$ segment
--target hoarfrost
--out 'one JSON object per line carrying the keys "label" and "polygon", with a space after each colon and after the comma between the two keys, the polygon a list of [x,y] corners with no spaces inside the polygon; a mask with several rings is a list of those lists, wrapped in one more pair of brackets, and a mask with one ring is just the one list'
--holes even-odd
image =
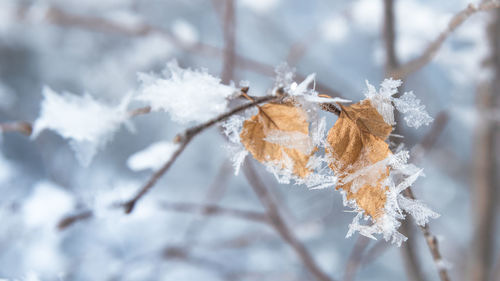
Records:
{"label": "hoarfrost", "polygon": [[397,110],[405,114],[404,119],[409,127],[419,128],[421,126],[430,124],[433,120],[425,110],[425,105],[420,105],[420,100],[415,98],[416,97],[412,91],[406,92],[398,99],[394,99],[394,104]]}
{"label": "hoarfrost", "polygon": [[[343,182],[353,181],[351,189],[355,189],[369,182],[377,182],[373,177],[377,177],[381,174],[380,168],[391,167],[390,174],[383,184],[387,189],[386,194],[386,200],[384,208],[384,214],[380,217],[375,219],[364,215],[364,211],[357,206],[356,201],[347,199],[345,192],[343,192],[344,201],[344,205],[353,208],[358,213],[349,226],[347,238],[357,231],[362,235],[375,239],[374,234],[382,234],[385,240],[400,246],[407,238],[396,230],[402,225],[399,220],[404,219],[404,211],[413,216],[419,225],[425,225],[429,220],[439,217],[439,215],[417,200],[408,199],[402,196],[401,192],[413,184],[417,178],[423,175],[423,169],[419,169],[412,164],[408,164],[409,153],[404,149],[395,154],[390,154],[387,158],[362,169],[353,174],[342,179]],[[360,222],[363,217],[370,220],[372,223],[367,225]]]}
{"label": "hoarfrost", "polygon": [[44,129],[51,129],[63,137],[70,140],[70,144],[81,164],[85,166],[89,165],[96,152],[112,139],[113,135],[127,119],[127,107],[130,100],[130,96],[126,96],[118,106],[108,106],[97,101],[88,94],[81,96],[74,95],[69,93],[58,94],[48,87],[44,87],[43,92],[44,99],[41,104],[41,109],[40,114],[34,125],[32,139],[36,138]]}
{"label": "hoarfrost", "polygon": [[392,125],[396,124],[395,123],[393,110],[394,112],[394,105],[397,110],[404,114],[404,119],[409,127],[418,128],[423,125],[427,125],[433,121],[433,119],[425,110],[425,106],[420,104],[420,100],[416,98],[413,92],[406,92],[399,98],[395,98],[392,96],[399,92],[397,88],[402,84],[401,80],[394,80],[390,78],[384,80],[378,92],[373,85],[372,85],[366,80],[367,90],[364,95],[370,100],[372,104],[382,116],[385,122]]}
{"label": "hoarfrost", "polygon": [[423,226],[429,222],[429,219],[437,219],[440,215],[433,211],[429,209],[426,205],[422,203],[417,200],[410,199],[403,196],[399,196],[398,199],[399,206],[413,217],[418,225]]}
{"label": "hoarfrost", "polygon": [[199,70],[182,69],[178,65],[176,61],[170,61],[163,73],[167,78],[160,78],[152,74],[139,73],[139,79],[142,86],[136,99],[147,103],[151,106],[152,110],[163,110],[169,113],[173,120],[183,124],[191,122],[201,123],[211,119],[225,112],[227,108],[227,98],[239,91],[234,87],[221,84],[220,79],[212,76],[203,69]]}
{"label": "hoarfrost", "polygon": [[275,83],[275,87],[278,88],[282,88],[286,91],[288,92],[290,90],[290,86],[294,83],[295,69],[291,67],[286,63],[280,63],[275,69],[276,76]]}
{"label": "hoarfrost", "polygon": [[142,150],[135,153],[129,157],[127,161],[127,165],[131,170],[136,171],[144,170],[149,169],[156,170],[160,169],[163,164],[170,159],[177,149],[178,149],[179,145],[172,142],[166,141],[161,141],[152,144],[146,148]]}
{"label": "hoarfrost", "polygon": [[231,160],[233,166],[235,170],[234,174],[238,176],[242,163],[243,165],[244,160],[248,154],[248,152],[241,143],[240,135],[243,125],[244,120],[245,122],[245,117],[238,115],[233,115],[222,123],[223,132],[228,139],[230,143],[229,145],[226,145],[226,150]]}

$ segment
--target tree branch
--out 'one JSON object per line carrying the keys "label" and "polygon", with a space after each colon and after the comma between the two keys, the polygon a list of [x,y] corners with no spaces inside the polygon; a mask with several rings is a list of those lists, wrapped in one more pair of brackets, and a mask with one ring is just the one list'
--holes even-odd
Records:
{"label": "tree branch", "polygon": [[17,122],[12,122],[0,123],[0,131],[5,132],[18,132],[24,135],[29,136],[31,135],[32,131],[32,126],[30,123],[22,121],[15,121]]}
{"label": "tree branch", "polygon": [[416,58],[411,60],[390,72],[390,76],[396,78],[403,78],[425,66],[434,58],[446,39],[461,25],[471,16],[477,12],[486,11],[500,7],[500,1],[496,0],[491,0],[489,1],[484,1],[478,5],[470,4],[464,9],[451,18],[446,29],[440,33],[438,37],[428,45],[422,54]]}
{"label": "tree branch", "polygon": [[210,216],[214,215],[235,217],[236,218],[263,223],[270,223],[267,215],[260,212],[243,210],[224,207],[214,204],[199,204],[183,202],[161,202],[160,205],[163,209],[171,211],[187,213],[194,213],[206,216]]}
{"label": "tree branch", "polygon": [[[45,16],[47,21],[54,24],[67,27],[76,27],[101,32],[105,32],[119,34],[127,36],[140,37],[156,34],[161,36],[179,48],[190,52],[209,57],[223,57],[225,52],[221,48],[200,42],[184,42],[178,38],[168,30],[160,27],[154,26],[144,23],[133,26],[123,25],[117,22],[99,17],[85,16],[69,13],[55,6],[51,6]],[[234,52],[234,62],[236,67],[252,71],[267,76],[275,76],[275,67],[238,54]],[[316,89],[321,92],[333,96],[342,97],[339,91],[337,91],[318,81],[316,83]],[[19,5],[19,18],[23,20],[29,9],[29,5]],[[297,79],[304,79],[304,75],[297,75]]]}
{"label": "tree branch", "polygon": [[343,281],[351,281],[355,280],[356,273],[362,263],[363,254],[368,245],[369,245],[370,239],[364,236],[360,235],[357,240],[352,250],[346,265]]}
{"label": "tree branch", "polygon": [[295,251],[304,265],[317,280],[324,281],[333,281],[316,263],[306,248],[291,231],[282,218],[276,203],[269,193],[266,186],[261,181],[250,161],[247,159],[244,164],[243,169],[244,174],[247,180],[260,201],[265,208],[268,215],[274,228],[285,242],[287,242]]}
{"label": "tree branch", "polygon": [[201,132],[219,122],[224,120],[233,115],[265,102],[276,101],[282,98],[277,96],[265,96],[261,97],[255,98],[253,102],[248,103],[238,106],[226,113],[206,122],[188,129],[184,132],[176,136],[175,141],[179,143],[179,146],[168,161],[157,171],[156,171],[137,193],[135,196],[123,204],[126,213],[128,214],[132,212],[136,204],[156,183],[169,169],[193,138]]}
{"label": "tree branch", "polygon": [[[438,240],[430,231],[428,224],[424,226],[419,226],[423,234],[432,256],[435,264],[438,270],[439,276],[442,281],[450,281],[450,279],[447,270],[443,265],[443,259],[439,249]],[[416,199],[411,189],[407,188],[405,191],[405,196],[411,199],[416,200]]]}

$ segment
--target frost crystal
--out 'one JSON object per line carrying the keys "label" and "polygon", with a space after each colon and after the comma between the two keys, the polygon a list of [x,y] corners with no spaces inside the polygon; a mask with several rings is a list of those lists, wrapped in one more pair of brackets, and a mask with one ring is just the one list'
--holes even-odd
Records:
{"label": "frost crystal", "polygon": [[79,96],[68,93],[59,94],[47,87],[44,87],[43,92],[44,100],[42,101],[40,114],[34,125],[32,139],[36,138],[40,132],[46,129],[50,129],[56,132],[63,137],[70,140],[70,145],[74,150],[78,159],[82,165],[87,166],[91,161],[96,152],[112,139],[113,134],[118,130],[121,124],[127,120],[127,107],[130,99],[127,95],[119,105],[114,107],[102,104],[89,95]]}
{"label": "frost crystal", "polygon": [[[417,168],[412,164],[407,164],[408,156],[408,151],[403,150],[397,153],[389,155],[387,158],[357,172],[359,173],[378,174],[365,169],[373,169],[377,170],[381,167],[390,167],[391,169],[389,176],[383,184],[387,187],[386,198],[386,202],[384,208],[384,215],[375,220],[371,218],[372,224],[366,225],[361,223],[361,218],[368,218],[358,206],[354,200],[349,201],[344,194],[344,205],[352,208],[358,213],[349,226],[348,237],[357,231],[362,235],[375,239],[374,234],[382,234],[385,240],[400,246],[407,238],[396,230],[402,224],[398,221],[405,218],[403,211],[405,211],[413,217],[419,225],[424,225],[428,222],[430,218],[434,219],[440,216],[431,210],[426,206],[418,201],[409,199],[402,196],[401,192],[413,184],[417,178],[423,175],[422,170]],[[344,177],[343,181],[347,180]]]}
{"label": "frost crystal", "polygon": [[406,92],[398,99],[394,99],[394,104],[397,110],[405,114],[404,118],[406,122],[409,127],[419,128],[422,125],[427,125],[433,121],[433,118],[429,116],[429,115],[425,110],[425,105],[420,105],[420,100],[415,98],[416,97],[412,91]]}
{"label": "frost crystal", "polygon": [[293,79],[295,74],[294,75],[295,70],[296,69],[292,68],[285,63],[281,63],[283,64],[278,65],[275,70],[276,75],[275,86],[277,88],[283,88],[286,90],[284,91],[289,91],[290,87],[294,81]]}
{"label": "frost crystal", "polygon": [[167,68],[163,74],[169,78],[160,78],[153,75],[142,73],[139,74],[139,79],[142,85],[137,100],[146,102],[151,106],[152,110],[162,110],[166,111],[171,115],[173,120],[183,124],[191,122],[196,122],[200,123],[211,119],[225,112],[227,108],[227,98],[237,92],[237,88],[221,84],[220,79],[212,76],[204,70],[193,70],[180,68],[174,60],[167,64]]}
{"label": "frost crystal", "polygon": [[230,144],[226,146],[226,150],[230,158],[232,163],[235,170],[235,175],[239,175],[240,168],[245,159],[248,154],[248,152],[241,143],[240,135],[243,125],[244,120],[245,122],[245,117],[238,115],[233,115],[222,123],[223,131],[226,136],[230,142]]}
{"label": "frost crystal", "polygon": [[423,226],[428,223],[430,218],[435,219],[439,217],[440,215],[429,209],[426,205],[422,203],[417,200],[410,199],[403,196],[399,196],[398,199],[399,206],[404,210],[414,217],[415,220],[418,225]]}
{"label": "frost crystal", "polygon": [[127,164],[130,169],[134,171],[137,171],[149,169],[156,170],[160,169],[163,164],[171,158],[174,152],[178,149],[179,145],[171,142],[165,141],[161,141],[152,144],[148,147],[130,156],[127,161]]}
{"label": "frost crystal", "polygon": [[378,92],[367,80],[366,82],[367,86],[367,90],[364,95],[370,100],[372,104],[383,117],[385,122],[394,126],[395,123],[393,109],[394,111],[393,103],[397,110],[404,114],[404,118],[408,126],[418,128],[422,125],[427,125],[433,121],[433,119],[425,110],[425,106],[420,104],[420,100],[416,98],[413,92],[406,92],[399,98],[395,98],[392,96],[398,92],[398,88],[402,84],[401,80],[394,80],[391,78],[383,81]]}

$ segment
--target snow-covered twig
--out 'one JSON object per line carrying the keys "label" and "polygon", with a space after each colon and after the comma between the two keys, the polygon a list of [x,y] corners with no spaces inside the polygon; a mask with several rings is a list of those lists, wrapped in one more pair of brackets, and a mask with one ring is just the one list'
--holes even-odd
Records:
{"label": "snow-covered twig", "polygon": [[253,102],[247,103],[239,106],[217,117],[199,125],[189,128],[185,132],[178,134],[175,140],[179,145],[170,158],[158,171],[156,171],[137,193],[136,195],[126,202],[122,204],[127,214],[132,212],[136,204],[155,184],[169,169],[181,153],[194,137],[206,129],[216,124],[217,123],[226,119],[233,115],[255,106],[262,103],[280,99],[282,97],[272,96],[265,96],[261,97],[255,98]]}
{"label": "snow-covered twig", "polygon": [[403,78],[425,66],[433,59],[447,38],[462,24],[472,15],[478,12],[491,10],[500,7],[500,1],[496,0],[488,0],[490,1],[485,1],[477,5],[475,4],[470,4],[464,9],[451,18],[446,29],[440,33],[438,37],[430,43],[421,55],[414,59],[413,59],[397,68],[391,71],[390,76],[397,78]]}

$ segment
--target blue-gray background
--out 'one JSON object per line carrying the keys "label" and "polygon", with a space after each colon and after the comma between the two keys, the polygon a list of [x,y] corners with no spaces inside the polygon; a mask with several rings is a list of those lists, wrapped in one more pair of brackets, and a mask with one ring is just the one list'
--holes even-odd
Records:
{"label": "blue-gray background", "polygon": [[[133,172],[125,165],[129,156],[156,141],[171,139],[184,128],[170,121],[167,113],[155,113],[134,118],[135,132],[122,128],[88,167],[81,167],[67,141],[49,130],[34,140],[17,133],[4,133],[0,141],[0,278],[28,280],[84,280],[308,280],[312,278],[293,251],[269,226],[228,217],[200,216],[163,210],[156,205],[162,201],[204,203],[214,190],[221,193],[217,205],[260,211],[262,207],[242,175],[234,176],[223,146],[224,140],[214,128],[194,140],[164,178],[130,216],[106,207],[111,203],[128,198],[149,177],[150,172]],[[66,91],[81,95],[87,92],[104,102],[117,103],[123,96],[137,88],[137,72],[159,71],[174,57],[182,67],[205,67],[212,75],[220,75],[224,63],[221,55],[208,54],[195,45],[200,42],[223,49],[222,13],[225,1],[125,0],[48,0],[32,1],[0,0],[0,121],[34,121],[39,113],[42,86],[47,85],[59,92]],[[273,84],[273,76],[267,69],[288,60],[301,76],[316,72],[318,81],[352,100],[362,99],[366,80],[377,86],[384,77],[383,4],[382,0],[334,1],[236,0],[236,53],[264,64],[264,71],[237,63],[232,81],[249,80],[253,94],[264,94]],[[491,71],[481,64],[490,52],[486,30],[491,14],[476,14],[450,36],[431,63],[407,78],[404,88],[415,92],[433,117],[445,113],[449,118],[434,144],[417,165],[424,167],[426,177],[419,179],[414,188],[415,195],[442,216],[431,222],[431,229],[439,237],[444,257],[451,266],[452,280],[466,280],[471,267],[470,255],[477,223],[472,202],[474,195],[475,128],[484,121],[476,109],[477,88],[491,79]],[[344,238],[353,215],[342,204],[341,196],[334,189],[314,190],[278,184],[272,176],[260,168],[260,174],[280,203],[284,217],[324,271],[336,279],[342,278],[357,236]],[[396,4],[397,52],[402,63],[416,56],[445,28],[452,15],[467,6],[467,1],[398,0]],[[380,241],[369,241],[368,249],[375,256],[366,258],[357,278],[361,280],[410,280],[405,250]],[[421,234],[415,226],[411,226],[409,235],[427,280],[438,280],[437,271]],[[95,216],[59,232],[55,226],[63,216],[87,209],[95,209]],[[410,149],[420,143],[432,127],[415,130],[402,126],[404,141]],[[102,24],[103,19],[130,31],[144,23],[164,31],[143,35]],[[188,256],[164,257],[165,248],[182,248]],[[500,115],[493,110],[488,116],[498,123]]]}

